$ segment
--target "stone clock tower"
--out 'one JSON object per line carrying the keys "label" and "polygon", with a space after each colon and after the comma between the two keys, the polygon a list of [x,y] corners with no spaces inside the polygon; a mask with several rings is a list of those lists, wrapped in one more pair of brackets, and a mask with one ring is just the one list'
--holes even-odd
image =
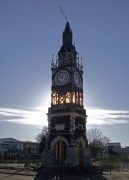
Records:
{"label": "stone clock tower", "polygon": [[57,165],[69,167],[84,166],[90,163],[90,153],[87,147],[88,143],[87,144],[86,129],[86,121],[87,117],[86,112],[83,105],[83,66],[78,57],[76,49],[72,41],[72,33],[69,22],[67,22],[62,37],[62,45],[58,53],[56,61],[52,60],[51,66],[52,74],[51,99],[51,107],[48,108],[48,131],[46,151],[44,152],[42,160],[42,166],[47,165]]}

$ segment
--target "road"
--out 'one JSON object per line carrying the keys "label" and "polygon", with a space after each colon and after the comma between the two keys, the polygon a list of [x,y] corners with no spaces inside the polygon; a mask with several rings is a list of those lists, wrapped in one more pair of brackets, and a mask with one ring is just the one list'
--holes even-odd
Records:
{"label": "road", "polygon": [[30,176],[20,175],[6,174],[4,174],[0,173],[0,180],[34,180],[34,176]]}

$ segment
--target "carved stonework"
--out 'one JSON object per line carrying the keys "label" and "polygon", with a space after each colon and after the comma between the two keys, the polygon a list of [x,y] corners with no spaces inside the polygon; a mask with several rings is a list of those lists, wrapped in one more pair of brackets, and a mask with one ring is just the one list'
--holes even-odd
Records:
{"label": "carved stonework", "polygon": [[79,137],[76,142],[76,144],[77,144],[81,143],[83,148],[87,147],[86,146],[86,143],[83,137]]}

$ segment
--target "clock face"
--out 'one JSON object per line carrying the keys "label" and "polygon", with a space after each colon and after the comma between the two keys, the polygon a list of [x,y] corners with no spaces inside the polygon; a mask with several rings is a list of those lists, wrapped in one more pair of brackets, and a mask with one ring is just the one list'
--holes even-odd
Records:
{"label": "clock face", "polygon": [[56,84],[61,85],[65,85],[67,82],[69,78],[69,74],[66,70],[62,70],[57,73],[55,78]]}
{"label": "clock face", "polygon": [[81,79],[80,75],[76,70],[74,73],[74,82],[76,86],[80,87],[81,83]]}

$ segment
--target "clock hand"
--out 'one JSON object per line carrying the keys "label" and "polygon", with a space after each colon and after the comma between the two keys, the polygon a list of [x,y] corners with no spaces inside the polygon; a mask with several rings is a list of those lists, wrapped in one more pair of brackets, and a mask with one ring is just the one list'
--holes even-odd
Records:
{"label": "clock hand", "polygon": [[62,73],[62,79],[64,82],[65,75],[64,77],[64,73]]}

